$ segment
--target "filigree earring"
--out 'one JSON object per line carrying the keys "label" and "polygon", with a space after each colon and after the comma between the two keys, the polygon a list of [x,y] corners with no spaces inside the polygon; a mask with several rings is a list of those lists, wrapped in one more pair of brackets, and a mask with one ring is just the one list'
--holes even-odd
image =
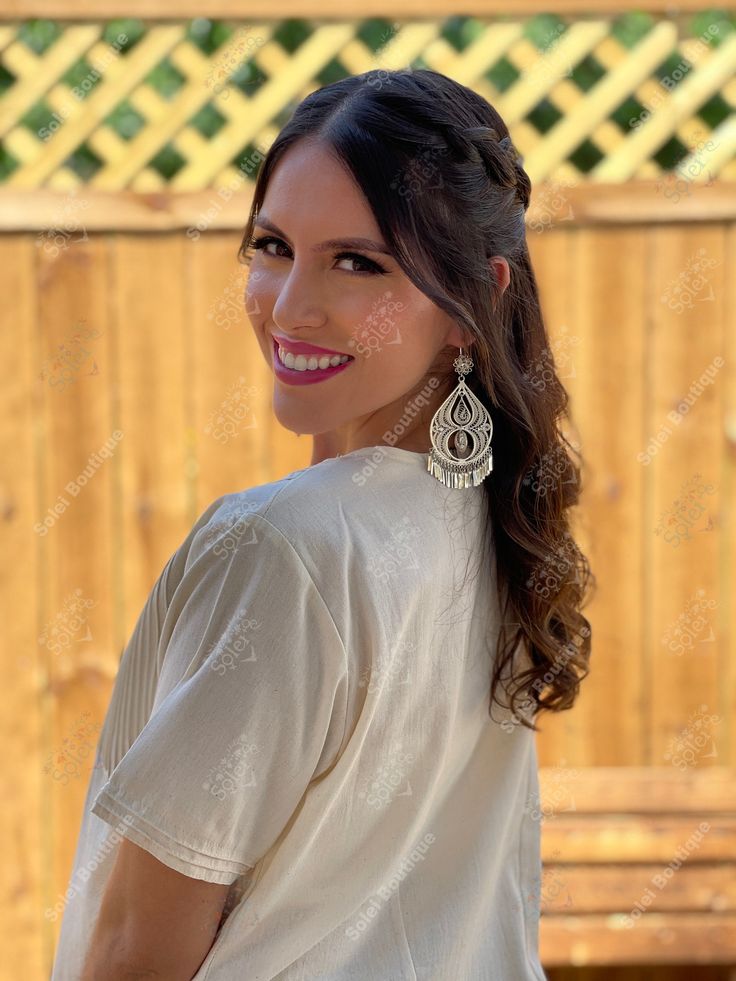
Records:
{"label": "filigree earring", "polygon": [[437,410],[431,422],[430,433],[433,448],[428,455],[428,471],[445,485],[454,488],[466,488],[479,485],[492,470],[492,455],[491,440],[493,428],[489,412],[468,387],[463,379],[473,368],[473,360],[464,353],[461,346],[459,355],[452,364],[459,376],[458,385]]}

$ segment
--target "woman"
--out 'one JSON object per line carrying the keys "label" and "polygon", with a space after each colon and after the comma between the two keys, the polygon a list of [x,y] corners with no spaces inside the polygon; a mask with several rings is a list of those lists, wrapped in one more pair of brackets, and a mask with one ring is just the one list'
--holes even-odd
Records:
{"label": "woman", "polygon": [[68,896],[53,980],[144,977],[207,979],[521,981],[544,978],[537,951],[541,864],[535,714],[571,707],[587,668],[591,633],[581,608],[590,570],[569,534],[567,509],[578,500],[579,472],[556,425],[568,402],[554,369],[524,236],[530,184],[497,112],[473,91],[432,70],[370,71],[327,86],[306,97],[277,138],[260,169],[240,255],[250,266],[245,306],[274,381],[274,412],[286,428],[315,437],[311,466],[270,484],[221,496],[204,511],[155,584],[122,659],[100,742],[75,859],[80,885]]}

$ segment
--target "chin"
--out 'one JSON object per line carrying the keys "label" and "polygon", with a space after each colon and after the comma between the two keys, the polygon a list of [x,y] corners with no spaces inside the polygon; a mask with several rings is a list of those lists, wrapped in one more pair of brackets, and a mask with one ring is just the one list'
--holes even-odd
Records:
{"label": "chin", "polygon": [[273,404],[274,414],[277,420],[282,427],[298,435],[314,435],[323,430],[319,420],[314,420],[303,411],[303,407],[292,402],[288,405],[282,404],[281,399],[276,399]]}

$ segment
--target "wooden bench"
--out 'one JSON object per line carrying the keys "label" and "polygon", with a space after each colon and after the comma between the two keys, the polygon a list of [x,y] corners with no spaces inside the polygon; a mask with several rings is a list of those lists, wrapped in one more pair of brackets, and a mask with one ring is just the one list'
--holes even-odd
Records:
{"label": "wooden bench", "polygon": [[542,859],[540,932],[540,957],[544,967],[596,965],[679,964],[736,964],[736,768],[708,767],[686,769],[635,767],[575,768],[541,767],[538,816],[542,821]]}

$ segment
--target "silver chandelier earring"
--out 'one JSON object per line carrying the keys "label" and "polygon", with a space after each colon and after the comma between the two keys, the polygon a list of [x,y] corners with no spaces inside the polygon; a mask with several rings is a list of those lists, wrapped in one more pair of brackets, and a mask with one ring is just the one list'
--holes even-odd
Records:
{"label": "silver chandelier earring", "polygon": [[492,470],[492,455],[491,440],[493,429],[491,417],[486,408],[466,385],[464,377],[471,371],[474,361],[460,347],[460,355],[454,360],[453,365],[459,376],[458,385],[437,410],[431,422],[430,435],[433,448],[428,455],[428,471],[445,485],[454,488],[466,488],[479,485]]}

